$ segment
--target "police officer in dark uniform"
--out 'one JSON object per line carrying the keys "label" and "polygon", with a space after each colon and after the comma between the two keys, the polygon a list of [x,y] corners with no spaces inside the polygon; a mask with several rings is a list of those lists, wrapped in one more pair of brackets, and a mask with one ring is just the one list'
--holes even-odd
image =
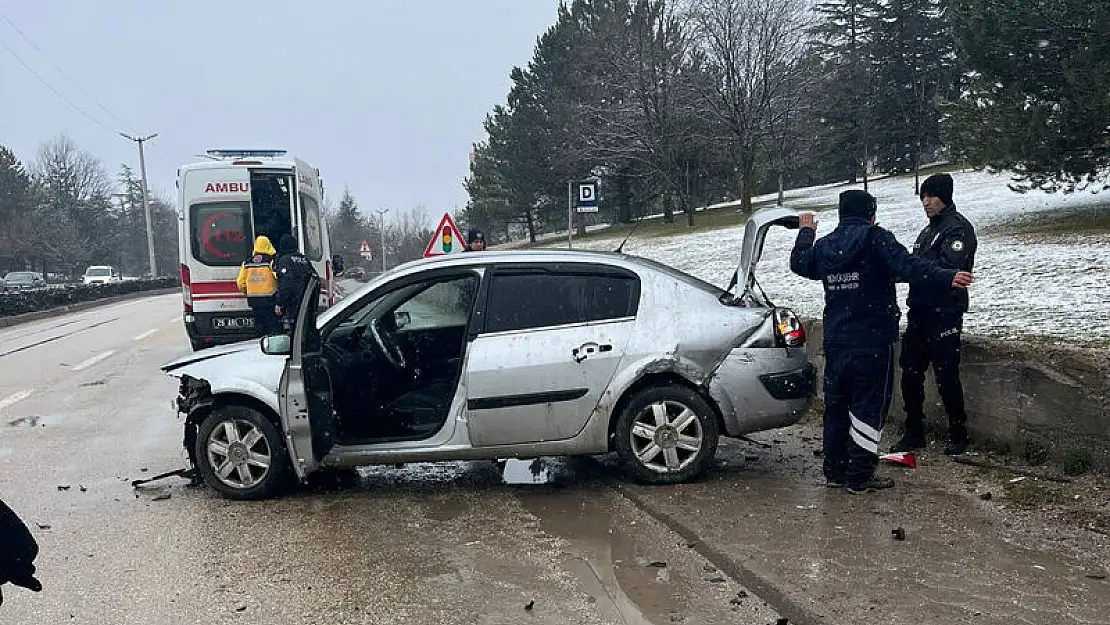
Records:
{"label": "police officer in dark uniform", "polygon": [[308,281],[315,273],[310,261],[299,251],[296,239],[286,233],[279,241],[278,251],[279,255],[274,267],[278,283],[277,304],[275,311],[282,319],[283,329],[287,332],[291,332],[295,323]]}
{"label": "police officer in dark uniform", "polygon": [[[959,370],[963,316],[968,309],[969,296],[966,290],[911,284],[908,299],[907,328],[902,341],[901,365],[901,388],[906,414],[905,433],[891,450],[910,451],[924,446],[926,442],[924,428],[925,374],[931,363],[949,424],[948,441],[944,454],[957,455],[966,452],[968,446],[967,419]],[[948,174],[936,174],[927,178],[920,187],[920,197],[929,222],[917,238],[912,251],[915,256],[935,262],[944,268],[967,272],[972,272],[977,245],[974,227],[956,208],[952,200],[953,180]]]}
{"label": "police officer in dark uniform", "polygon": [[486,241],[484,233],[481,229],[473,228],[468,231],[467,239],[467,243],[463,251],[466,252],[472,252],[485,251],[486,247]]}
{"label": "police officer in dark uniform", "polygon": [[895,281],[900,279],[937,288],[965,287],[973,281],[971,274],[942,269],[933,263],[911,255],[890,232],[875,225],[876,201],[869,193],[853,189],[839,194],[839,223],[833,232],[815,242],[816,226],[814,214],[803,214],[790,261],[791,271],[806,278],[822,281],[825,295],[824,324],[825,369],[824,374],[824,473],[829,487],[844,487],[856,494],[894,486],[894,481],[874,476],[878,460],[878,448],[892,394],[894,345],[897,341],[900,312],[896,300]]}

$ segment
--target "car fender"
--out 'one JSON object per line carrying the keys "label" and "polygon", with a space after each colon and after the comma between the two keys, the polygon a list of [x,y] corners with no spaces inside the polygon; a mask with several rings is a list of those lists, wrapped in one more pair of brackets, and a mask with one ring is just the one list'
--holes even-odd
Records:
{"label": "car fender", "polygon": [[598,414],[608,414],[608,420],[596,419],[605,423],[607,437],[613,423],[620,417],[614,410],[631,388],[647,376],[662,374],[673,374],[699,388],[704,388],[710,372],[693,360],[682,355],[680,347],[676,345],[662,356],[655,354],[648,355],[620,367],[609,386],[603,394],[596,409]]}
{"label": "car fender", "polygon": [[280,416],[279,399],[276,389],[270,389],[259,383],[251,380],[233,377],[222,381],[220,385],[211,385],[211,395],[218,400],[222,396],[231,396],[236,395],[249,397],[263,403],[276,415]]}

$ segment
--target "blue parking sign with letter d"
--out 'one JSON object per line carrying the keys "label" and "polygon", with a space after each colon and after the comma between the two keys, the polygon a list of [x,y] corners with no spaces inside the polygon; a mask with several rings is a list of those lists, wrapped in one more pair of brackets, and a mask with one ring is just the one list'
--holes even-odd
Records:
{"label": "blue parking sign with letter d", "polygon": [[598,185],[596,181],[586,181],[577,184],[577,194],[576,203],[577,211],[581,213],[588,212],[598,212]]}

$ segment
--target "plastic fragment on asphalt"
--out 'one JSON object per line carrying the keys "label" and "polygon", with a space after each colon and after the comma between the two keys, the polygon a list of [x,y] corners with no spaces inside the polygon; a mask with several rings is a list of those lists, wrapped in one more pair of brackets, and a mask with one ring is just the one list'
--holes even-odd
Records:
{"label": "plastic fragment on asphalt", "polygon": [[916,455],[912,452],[898,452],[880,455],[880,459],[894,464],[901,464],[909,467],[910,468],[916,468]]}

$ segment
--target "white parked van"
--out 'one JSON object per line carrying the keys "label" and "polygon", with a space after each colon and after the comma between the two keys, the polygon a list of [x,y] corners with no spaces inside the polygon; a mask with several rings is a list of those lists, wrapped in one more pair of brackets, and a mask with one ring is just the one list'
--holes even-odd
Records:
{"label": "white parked van", "polygon": [[324,201],[324,191],[318,169],[282,150],[208,150],[211,160],[185,165],[178,170],[180,268],[183,293],[184,323],[194,350],[256,337],[252,315],[244,295],[238,291],[236,280],[240,266],[251,254],[255,237],[265,235],[277,246],[283,234],[293,235],[321,278],[320,304],[323,309],[334,303],[337,297],[334,274],[342,270],[342,258],[330,256],[330,239],[321,211]]}
{"label": "white parked van", "polygon": [[87,285],[92,284],[105,284],[122,281],[121,275],[115,267],[111,266],[89,266],[83,277],[83,284]]}

